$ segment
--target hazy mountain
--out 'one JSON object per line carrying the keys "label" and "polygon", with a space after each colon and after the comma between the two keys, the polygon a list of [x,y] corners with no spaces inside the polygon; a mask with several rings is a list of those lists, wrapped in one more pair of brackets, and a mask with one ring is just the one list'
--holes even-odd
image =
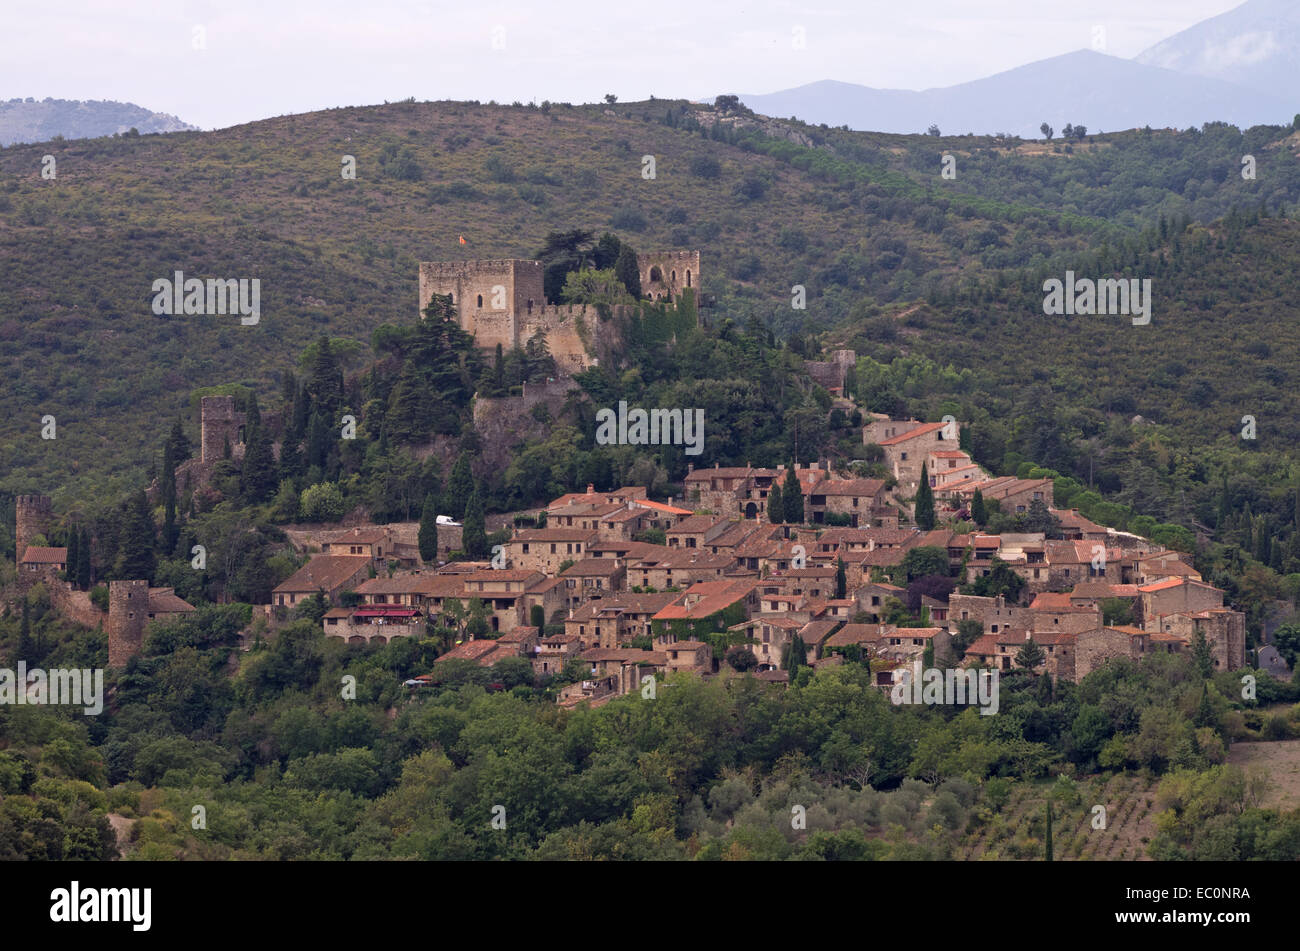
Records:
{"label": "hazy mountain", "polygon": [[132,128],[142,133],[181,131],[198,128],[168,114],[153,112],[131,103],[111,101],[81,101],[46,98],[40,101],[29,98],[0,102],[0,145],[48,141],[58,134],[68,139],[92,138],[126,132]]}
{"label": "hazy mountain", "polygon": [[1300,112],[1300,5],[1293,0],[1250,0],[1231,11],[1201,22],[1151,47],[1135,58],[1141,63],[1235,83],[1290,100],[1294,111]]}
{"label": "hazy mountain", "polygon": [[1209,121],[1226,121],[1244,128],[1258,124],[1289,124],[1298,110],[1290,101],[1220,80],[1183,73],[1086,50],[1042,60],[969,83],[923,91],[885,90],[841,82],[824,81],[765,95],[741,95],[742,102],[756,111],[773,116],[795,116],[807,122],[886,132],[916,133],[936,123],[944,134],[1007,132],[1025,137],[1041,137],[1039,126],[1044,120],[1059,130],[1067,123],[1084,124],[1091,130],[1114,131],[1144,126],[1185,128]]}

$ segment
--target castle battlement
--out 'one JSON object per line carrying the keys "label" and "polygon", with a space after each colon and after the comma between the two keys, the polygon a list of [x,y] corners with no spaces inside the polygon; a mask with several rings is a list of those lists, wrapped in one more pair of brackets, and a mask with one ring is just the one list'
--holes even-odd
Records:
{"label": "castle battlement", "polygon": [[[485,350],[523,346],[535,333],[544,332],[558,365],[567,371],[580,370],[591,365],[594,354],[587,352],[593,341],[583,339],[569,319],[581,317],[599,320],[596,308],[586,305],[547,302],[544,290],[544,268],[540,261],[521,259],[481,259],[469,261],[420,262],[418,275],[419,309],[421,314],[434,294],[449,295],[461,326]],[[665,249],[636,255],[644,300],[675,303],[685,290],[698,288],[700,269],[699,251]],[[599,335],[600,322],[588,328]]]}

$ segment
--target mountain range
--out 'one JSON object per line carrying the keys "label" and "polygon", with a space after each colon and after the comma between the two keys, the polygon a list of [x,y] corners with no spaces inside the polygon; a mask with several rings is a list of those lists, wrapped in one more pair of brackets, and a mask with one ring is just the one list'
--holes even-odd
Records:
{"label": "mountain range", "polygon": [[1145,127],[1186,128],[1217,120],[1246,128],[1257,124],[1289,124],[1300,108],[1300,6],[1284,0],[1252,0],[1229,12],[1200,23],[1165,40],[1130,60],[1086,49],[1038,61],[971,82],[919,91],[874,88],[836,81],[821,81],[774,93],[740,95],[746,106],[766,115],[795,116],[807,122],[885,132],[914,133],[936,124],[943,133],[1011,134],[1038,139],[1043,121],[1059,129],[1068,123],[1108,131]]}
{"label": "mountain range", "polygon": [[16,98],[0,103],[0,147],[19,143],[44,142],[59,136],[69,139],[92,138],[124,133],[134,128],[139,133],[155,133],[197,129],[172,115],[151,111],[135,104],[112,101],[84,101],[47,98],[42,100]]}

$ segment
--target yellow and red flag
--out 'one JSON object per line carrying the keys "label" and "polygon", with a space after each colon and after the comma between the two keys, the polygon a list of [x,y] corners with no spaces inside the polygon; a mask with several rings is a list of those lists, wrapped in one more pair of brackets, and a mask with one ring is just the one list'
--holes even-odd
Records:
{"label": "yellow and red flag", "polygon": [[463,235],[459,235],[459,244],[463,245],[467,244],[467,242]]}

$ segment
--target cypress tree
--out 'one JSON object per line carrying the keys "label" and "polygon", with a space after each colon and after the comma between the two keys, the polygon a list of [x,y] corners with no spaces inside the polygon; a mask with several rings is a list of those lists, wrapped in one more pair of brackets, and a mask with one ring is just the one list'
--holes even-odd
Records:
{"label": "cypress tree", "polygon": [[920,477],[920,482],[915,501],[915,520],[917,527],[924,531],[931,531],[935,526],[935,511],[933,493],[929,485],[926,465],[923,461]]}
{"label": "cypress tree", "polygon": [[837,568],[835,578],[836,599],[841,600],[845,599],[847,589],[846,572],[844,563],[841,557],[837,557]]}
{"label": "cypress tree", "polygon": [[419,524],[418,539],[418,545],[421,559],[427,563],[435,563],[437,556],[438,533],[436,520],[437,514],[437,505],[433,494],[429,493],[425,498]]}
{"label": "cypress tree", "polygon": [[795,634],[786,649],[786,662],[785,667],[788,674],[789,682],[793,685],[796,676],[801,666],[808,666],[807,659],[806,646],[801,637]]}
{"label": "cypress tree", "polygon": [[[34,646],[31,636],[29,609],[29,604],[25,596],[22,601],[22,610],[17,650],[17,660],[34,661]],[[26,689],[26,685],[22,685],[19,689]]]}
{"label": "cypress tree", "polygon": [[1046,804],[1046,829],[1044,849],[1045,849],[1045,860],[1049,862],[1053,861],[1054,856],[1053,851],[1053,816],[1050,798]]}
{"label": "cypress tree", "polygon": [[788,470],[782,490],[782,500],[784,520],[787,524],[802,525],[804,518],[804,502],[801,487],[792,465]]}
{"label": "cypress tree", "polygon": [[483,501],[476,485],[471,494],[465,510],[462,547],[467,557],[472,560],[479,560],[487,556],[487,540],[485,528],[485,519]]}
{"label": "cypress tree", "polygon": [[89,588],[91,577],[91,536],[88,529],[81,529],[80,534],[80,542],[78,548],[78,560],[76,568],[76,580],[78,588],[85,590]]}
{"label": "cypress tree", "polygon": [[68,543],[66,557],[66,574],[74,589],[76,588],[76,568],[79,559],[80,531],[74,526],[69,531]]}
{"label": "cypress tree", "polygon": [[635,252],[630,245],[625,242],[621,245],[615,265],[615,275],[633,298],[638,300],[642,297],[639,269]]}
{"label": "cypress tree", "polygon": [[972,498],[971,511],[971,515],[972,519],[978,526],[983,527],[987,522],[988,517],[986,505],[981,491],[976,489]]}
{"label": "cypress tree", "polygon": [[769,521],[773,524],[781,524],[784,518],[784,510],[780,485],[774,480],[771,486],[767,502],[767,510]]}
{"label": "cypress tree", "polygon": [[451,471],[443,501],[444,513],[459,521],[465,517],[469,500],[476,487],[473,479],[469,455],[463,451],[458,457]]}

